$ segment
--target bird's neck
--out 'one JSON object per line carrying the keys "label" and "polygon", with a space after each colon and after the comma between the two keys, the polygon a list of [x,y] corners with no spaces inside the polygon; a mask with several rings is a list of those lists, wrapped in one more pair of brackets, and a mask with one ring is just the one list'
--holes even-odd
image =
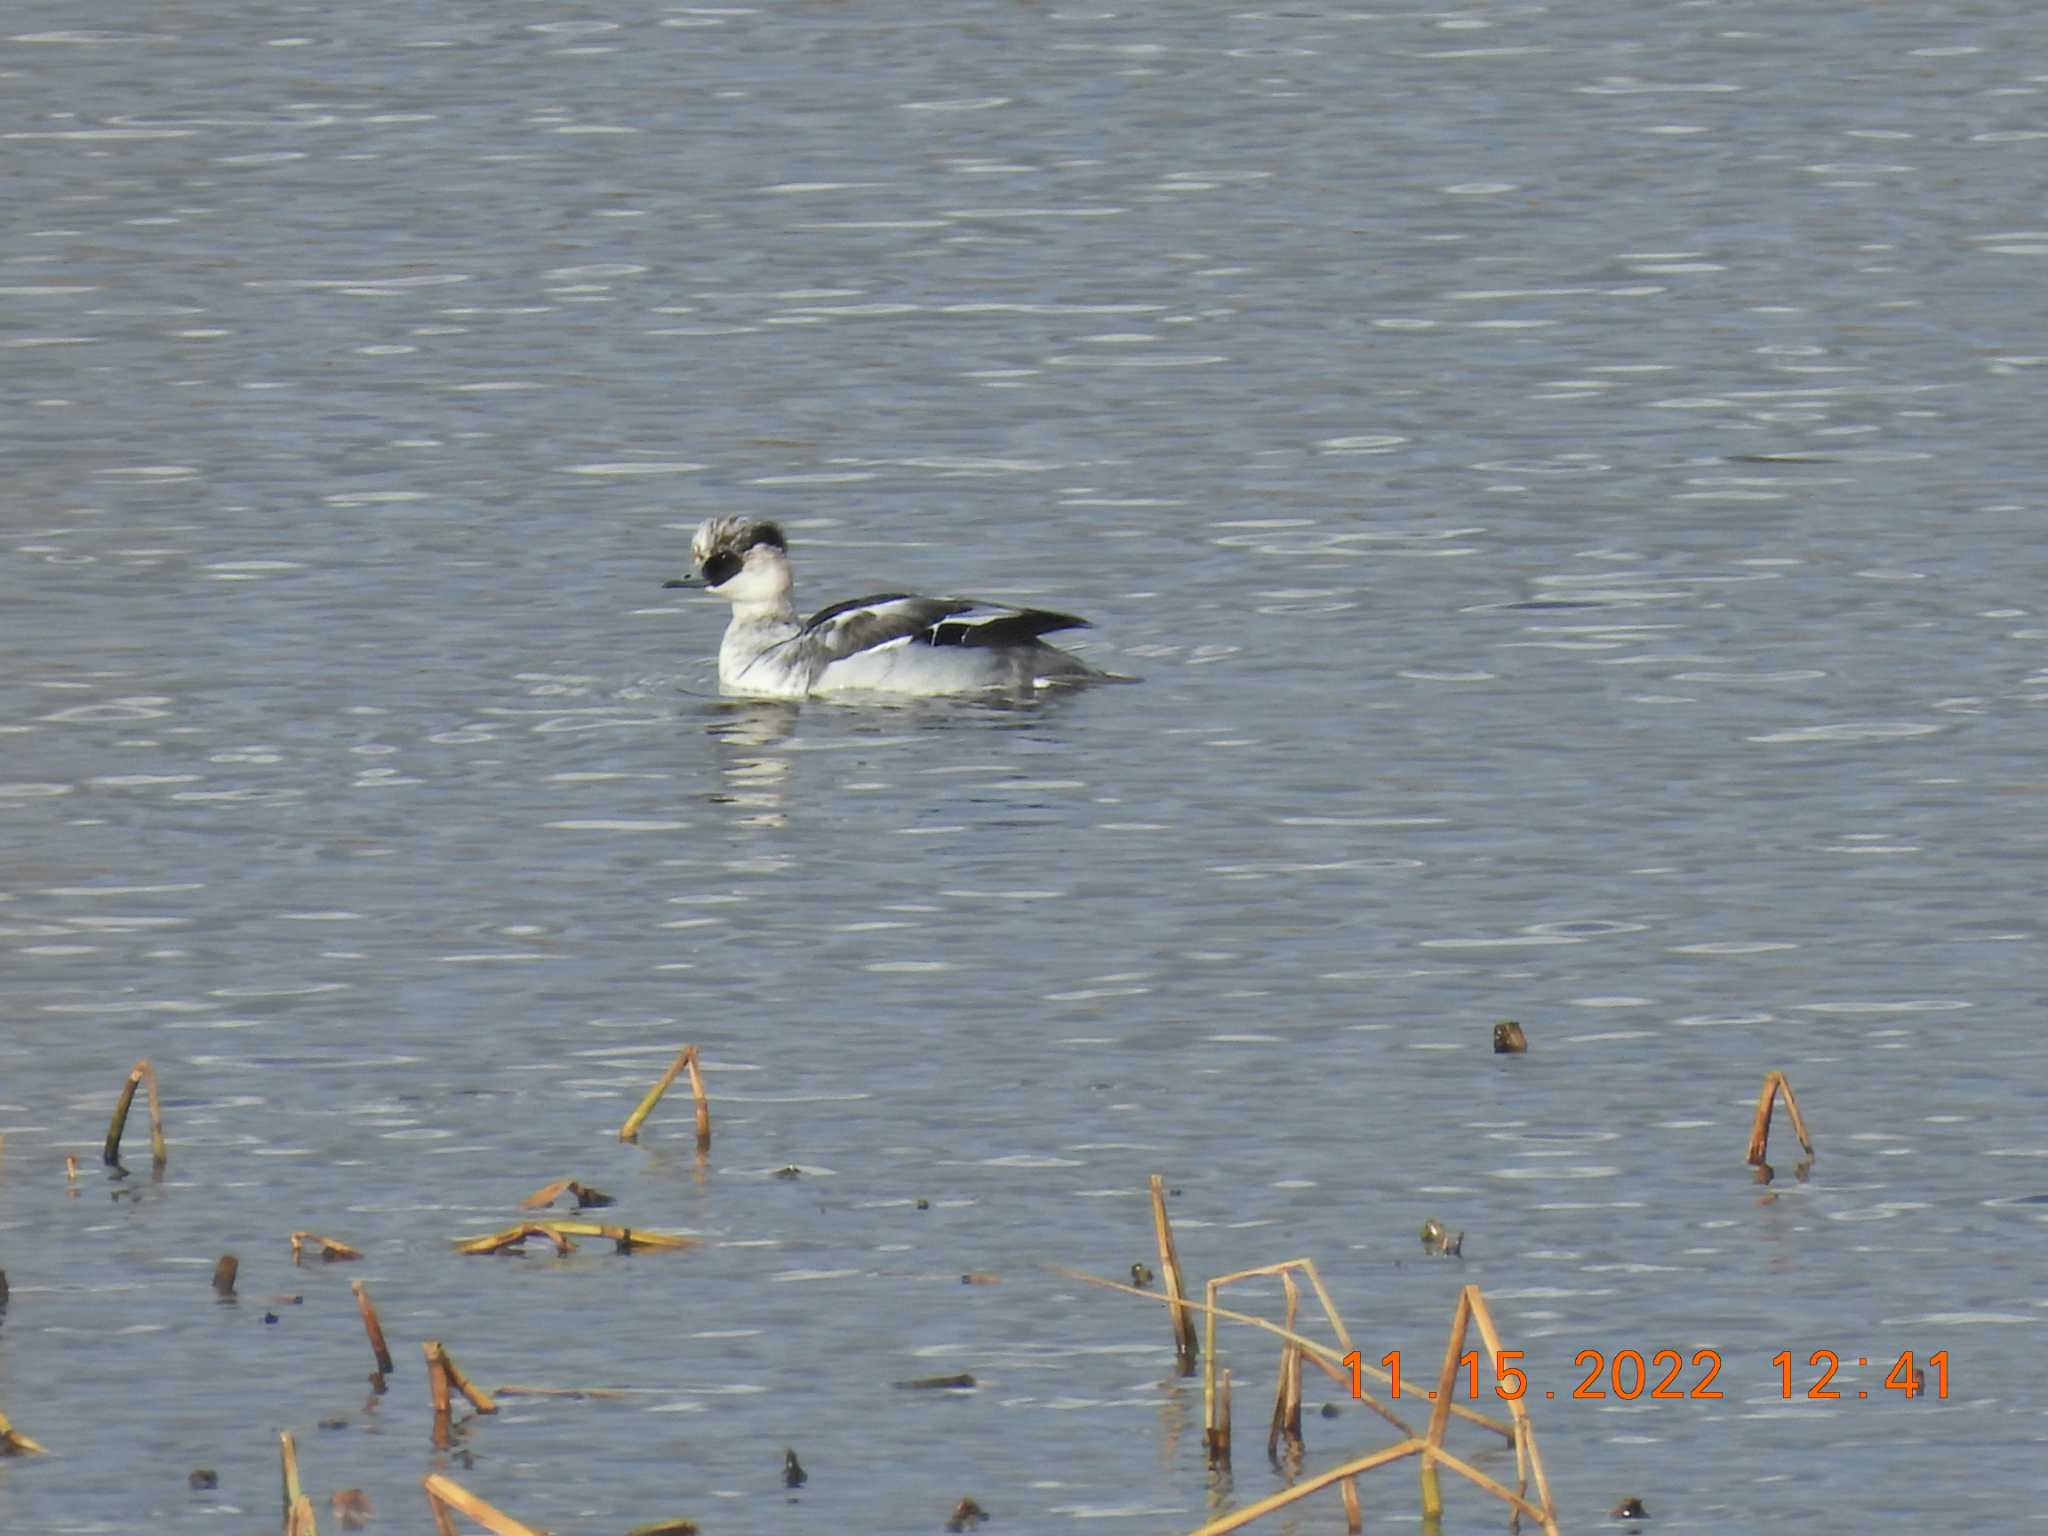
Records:
{"label": "bird's neck", "polygon": [[747,628],[797,625],[798,621],[790,592],[785,589],[776,594],[735,602],[732,611],[734,625]]}

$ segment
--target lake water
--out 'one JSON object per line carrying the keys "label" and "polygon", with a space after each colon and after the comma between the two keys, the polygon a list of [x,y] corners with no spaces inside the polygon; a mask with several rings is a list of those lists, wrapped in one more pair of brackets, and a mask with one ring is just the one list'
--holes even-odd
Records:
{"label": "lake water", "polygon": [[[1568,1530],[1638,1495],[1662,1530],[1961,1529],[2026,1518],[2048,1434],[2042,1362],[2045,590],[2044,63],[2038,7],[1712,4],[1335,8],[379,3],[337,7],[14,0],[0,28],[5,536],[0,567],[0,1136],[0,1411],[55,1454],[0,1463],[7,1536],[272,1529],[278,1429],[296,1430],[309,1490],[365,1489],[386,1531],[428,1528],[418,1480],[441,1470],[535,1526],[599,1533],[684,1514],[712,1532],[932,1531],[970,1494],[1004,1531],[1180,1532],[1283,1485],[1261,1452],[1272,1340],[1226,1329],[1241,1421],[1233,1476],[1204,1471],[1199,1387],[1175,1378],[1164,1313],[1048,1268],[1118,1276],[1152,1255],[1145,1178],[1160,1172],[1195,1276],[1311,1255],[1368,1357],[1437,1358],[1459,1285],[1481,1285],[1531,1378],[1535,1428]],[[809,604],[890,587],[1031,600],[1090,616],[1086,655],[1145,681],[1024,706],[761,706],[716,698],[717,599],[661,591],[709,513],[780,518]],[[615,1220],[704,1237],[694,1252],[454,1257],[560,1176],[616,1194]],[[1721,1401],[1574,1400],[1580,1351],[1719,1351]],[[438,1337],[478,1382],[630,1389],[600,1400],[519,1397],[434,1450],[418,1345]],[[1742,1151],[1768,1070],[1791,1079],[1820,1150],[1808,1179],[1753,1184]],[[171,1153],[159,1182],[133,1125],[125,1180],[97,1161],[116,1089],[139,1057],[162,1076]],[[681,1090],[632,1148],[617,1125],[681,1044],[703,1049],[716,1139],[700,1164]],[[1309,1471],[1390,1441],[1357,1407],[1308,1424]],[[349,1280],[379,1299],[400,1372],[376,1400]],[[1905,1400],[1882,1379],[1900,1352],[1947,1352],[1948,1397]],[[1411,1469],[1365,1479],[1370,1521],[1417,1525]],[[347,1240],[362,1263],[292,1269],[293,1230]],[[1501,1506],[1453,1485],[1445,1530],[1499,1530]],[[1341,1529],[1329,1493],[1256,1529]],[[1807,1401],[1819,1349],[1841,1356],[1840,1401]],[[1425,1219],[1467,1232],[1462,1259],[1423,1256]],[[220,1253],[241,1257],[239,1306],[207,1287]],[[966,1372],[973,1393],[904,1391],[894,1381]],[[1513,1460],[1469,1430],[1455,1442],[1498,1476]],[[1502,1017],[1528,1028],[1527,1057],[1491,1054]]]}

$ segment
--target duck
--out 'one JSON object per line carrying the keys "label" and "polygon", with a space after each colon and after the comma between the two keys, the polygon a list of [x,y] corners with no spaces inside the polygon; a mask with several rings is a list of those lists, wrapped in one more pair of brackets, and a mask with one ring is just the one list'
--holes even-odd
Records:
{"label": "duck", "polygon": [[718,653],[719,691],[729,695],[789,699],[836,694],[880,693],[904,696],[945,696],[1001,691],[1016,694],[1118,678],[1041,639],[1045,634],[1090,627],[1087,620],[1069,614],[962,598],[939,598],[896,592],[839,601],[801,620],[795,607],[788,541],[777,522],[743,515],[705,519],[691,539],[692,571],[663,583],[664,588],[699,589],[725,597],[733,610]]}

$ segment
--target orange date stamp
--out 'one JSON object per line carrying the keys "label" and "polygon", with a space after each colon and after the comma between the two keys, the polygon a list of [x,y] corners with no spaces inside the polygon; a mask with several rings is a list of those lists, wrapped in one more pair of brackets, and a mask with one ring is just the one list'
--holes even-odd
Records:
{"label": "orange date stamp", "polygon": [[[1610,1353],[1588,1348],[1577,1353],[1573,1364],[1585,1374],[1565,1396],[1575,1400],[1723,1400],[1726,1394],[1714,1386],[1725,1365],[1720,1350],[1698,1349],[1689,1358],[1680,1350],[1662,1349],[1646,1354],[1631,1348]],[[1844,1361],[1836,1350],[1817,1349],[1798,1367],[1793,1351],[1783,1350],[1769,1358],[1784,1400],[1801,1395],[1812,1402],[1868,1399],[1871,1389],[1846,1389],[1832,1384]],[[1926,1394],[1931,1370],[1935,1398],[1947,1399],[1949,1354],[1945,1349],[1925,1356],[1926,1371],[1921,1370],[1911,1350],[1898,1354],[1877,1390],[1915,1399]],[[1527,1373],[1520,1365],[1524,1351],[1503,1349],[1494,1360],[1490,1395],[1505,1402],[1532,1395]],[[1456,1358],[1449,1376],[1453,1397],[1462,1381],[1466,1400],[1480,1399],[1483,1385],[1482,1352],[1470,1349]],[[1386,1376],[1390,1399],[1404,1397],[1401,1353],[1397,1349],[1380,1358],[1375,1376]],[[1340,1361],[1350,1372],[1353,1398],[1363,1398],[1368,1365],[1356,1349]],[[1439,1394],[1435,1387],[1419,1394],[1410,1388],[1405,1395],[1435,1401]],[[1868,1356],[1857,1356],[1853,1363],[1860,1368],[1872,1364]],[[1559,1397],[1557,1388],[1540,1393],[1545,1400]]]}

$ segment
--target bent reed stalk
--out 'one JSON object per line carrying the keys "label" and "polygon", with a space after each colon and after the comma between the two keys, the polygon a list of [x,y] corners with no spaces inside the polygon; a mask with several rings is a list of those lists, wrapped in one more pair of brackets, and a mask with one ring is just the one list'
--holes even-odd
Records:
{"label": "bent reed stalk", "polygon": [[136,1089],[140,1085],[146,1085],[150,1113],[153,1167],[160,1172],[167,1163],[167,1148],[163,1128],[161,1102],[156,1075],[150,1060],[144,1059],[137,1062],[130,1071],[120,1092],[103,1146],[103,1164],[118,1168],[120,1146]]}

